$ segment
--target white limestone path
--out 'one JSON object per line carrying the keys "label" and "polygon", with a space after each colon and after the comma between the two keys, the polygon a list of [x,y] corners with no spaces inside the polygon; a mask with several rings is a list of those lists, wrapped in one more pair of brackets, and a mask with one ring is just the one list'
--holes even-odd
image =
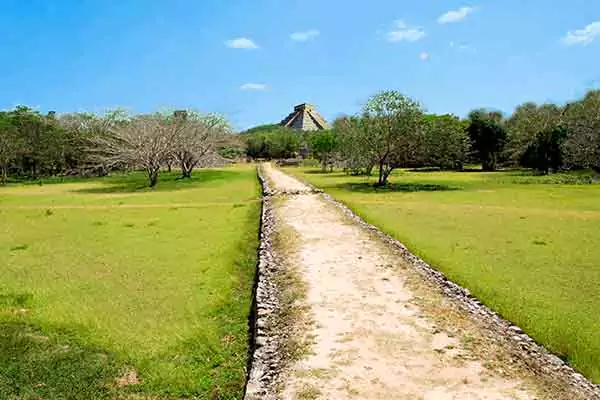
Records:
{"label": "white limestone path", "polygon": [[297,269],[307,288],[306,300],[313,321],[310,334],[314,338],[310,353],[292,367],[285,378],[281,399],[353,399],[468,400],[545,399],[530,381],[486,368],[486,360],[467,351],[460,340],[460,336],[440,329],[432,316],[419,306],[407,282],[409,272],[401,267],[403,262],[381,243],[318,194],[310,193],[309,188],[293,177],[267,165],[264,172],[274,189],[283,192],[304,193],[284,197],[277,210],[279,223],[292,230],[298,247],[289,260]]}

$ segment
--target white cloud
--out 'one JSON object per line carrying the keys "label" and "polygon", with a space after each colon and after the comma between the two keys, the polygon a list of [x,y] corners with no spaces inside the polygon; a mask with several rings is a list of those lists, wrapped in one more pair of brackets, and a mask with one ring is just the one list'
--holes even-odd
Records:
{"label": "white cloud", "polygon": [[419,55],[420,60],[422,61],[426,61],[430,59],[430,54],[426,52],[421,52]]}
{"label": "white cloud", "polygon": [[304,42],[315,38],[319,36],[321,31],[317,30],[309,30],[307,31],[299,32],[295,32],[290,35],[290,37],[293,41]]}
{"label": "white cloud", "polygon": [[565,37],[561,39],[562,43],[569,46],[572,45],[587,45],[591,43],[596,39],[600,38],[600,20],[595,22],[591,23],[582,29],[577,30],[573,31],[569,31]]}
{"label": "white cloud", "polygon": [[475,48],[472,46],[467,44],[463,44],[450,41],[452,42],[448,43],[450,44],[450,47],[455,48],[459,50],[470,51],[475,51]]}
{"label": "white cloud", "polygon": [[436,20],[440,24],[455,23],[461,21],[474,11],[474,7],[462,7],[456,10],[449,11],[442,15]]}
{"label": "white cloud", "polygon": [[240,90],[247,91],[265,91],[269,89],[269,86],[265,84],[257,83],[247,83],[240,86]]}
{"label": "white cloud", "polygon": [[406,41],[412,42],[417,41],[421,39],[425,36],[425,32],[420,28],[416,27],[412,27],[407,24],[401,20],[395,21],[395,28],[387,32],[386,36],[387,40],[391,42]]}
{"label": "white cloud", "polygon": [[240,37],[240,38],[233,39],[225,42],[226,45],[231,48],[240,49],[258,49],[259,47],[254,41],[248,38],[244,37]]}

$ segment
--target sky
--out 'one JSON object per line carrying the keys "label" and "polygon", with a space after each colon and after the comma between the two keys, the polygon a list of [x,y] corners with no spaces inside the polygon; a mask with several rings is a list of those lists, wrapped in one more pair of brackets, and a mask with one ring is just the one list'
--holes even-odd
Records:
{"label": "sky", "polygon": [[476,0],[470,3],[459,0],[179,0],[0,0],[0,110],[24,104],[44,112],[102,112],[108,108],[123,107],[137,113],[168,109],[189,108],[225,114],[237,130],[282,120],[297,103],[314,103],[322,115],[330,120],[340,115],[358,112],[366,100],[380,90],[397,90],[421,102],[429,112],[465,115],[473,108],[488,107],[510,113],[515,106],[526,101],[563,103],[583,95],[588,88],[600,88],[600,0]]}

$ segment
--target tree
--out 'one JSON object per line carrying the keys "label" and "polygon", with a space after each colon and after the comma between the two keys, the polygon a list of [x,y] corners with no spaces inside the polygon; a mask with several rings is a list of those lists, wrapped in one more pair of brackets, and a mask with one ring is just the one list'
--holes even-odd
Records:
{"label": "tree", "polygon": [[363,108],[362,118],[366,129],[362,130],[365,134],[359,136],[358,151],[364,151],[376,162],[379,169],[378,186],[387,185],[389,175],[398,167],[405,166],[417,160],[422,150],[423,134],[422,130],[423,110],[420,104],[396,91],[383,91],[370,98]]}
{"label": "tree", "polygon": [[92,159],[105,167],[128,168],[143,167],[147,174],[150,187],[154,187],[158,180],[160,168],[166,158],[171,155],[173,146],[183,129],[184,124],[176,124],[159,115],[142,115],[126,121],[110,126],[106,135],[100,135],[90,139],[90,152]]}
{"label": "tree", "polygon": [[568,136],[565,143],[566,160],[570,166],[580,168],[593,168],[600,172],[600,90],[594,90],[587,93],[583,100],[568,104],[565,108],[565,121],[568,132]]}
{"label": "tree", "polygon": [[16,127],[13,125],[9,114],[5,112],[0,112],[0,185],[6,184],[9,168],[12,162],[17,158],[20,145],[20,141],[18,136]]}
{"label": "tree", "polygon": [[521,165],[535,169],[547,175],[550,169],[555,172],[561,168],[563,164],[563,150],[562,152],[563,143],[566,137],[566,129],[561,126],[553,126],[537,134],[534,142],[529,145],[522,157]]}
{"label": "tree", "polygon": [[362,174],[371,175],[372,171],[376,163],[375,159],[361,149],[359,145],[363,141],[362,137],[367,134],[367,127],[365,121],[359,116],[345,116],[336,119],[333,123],[333,129],[337,142],[339,154],[344,164],[344,170],[354,175],[358,175]]}
{"label": "tree", "polygon": [[327,169],[327,165],[332,167],[333,160],[338,148],[335,134],[330,130],[324,130],[312,133],[310,137],[310,148],[313,155],[316,159],[320,161],[324,173]]}
{"label": "tree", "polygon": [[498,112],[490,112],[482,109],[473,111],[469,115],[470,124],[469,122],[468,132],[471,142],[472,147],[481,163],[484,171],[495,171],[499,156],[503,149],[505,144],[507,134],[502,123],[502,114]]}
{"label": "tree", "polygon": [[190,178],[193,170],[202,160],[202,159],[217,152],[217,145],[221,136],[228,130],[228,124],[224,118],[216,114],[208,114],[204,115],[196,112],[182,111],[173,113],[173,118],[168,118],[165,123],[174,125],[177,133],[172,144],[172,150],[170,155],[167,155],[167,160],[171,155],[178,162],[181,168],[183,178]]}
{"label": "tree", "polygon": [[278,158],[278,159],[294,157],[298,152],[300,148],[301,136],[296,132],[287,128],[281,128],[266,135],[266,150],[268,158]]}
{"label": "tree", "polygon": [[430,115],[424,116],[424,156],[423,163],[428,166],[434,166],[444,169],[462,169],[467,157],[469,149],[469,138],[467,134],[467,123],[452,115]]}
{"label": "tree", "polygon": [[531,101],[517,107],[510,118],[506,122],[507,137],[506,150],[506,154],[508,159],[514,162],[521,162],[529,157],[524,157],[526,152],[545,134],[553,130],[558,129],[562,125],[563,115],[563,109],[553,104],[546,104],[539,106]]}

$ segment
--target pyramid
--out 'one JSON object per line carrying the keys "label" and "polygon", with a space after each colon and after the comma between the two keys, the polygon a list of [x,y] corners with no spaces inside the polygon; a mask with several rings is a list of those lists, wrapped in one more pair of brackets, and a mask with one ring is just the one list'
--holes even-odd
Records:
{"label": "pyramid", "polygon": [[318,113],[313,105],[307,103],[303,103],[294,107],[294,111],[281,121],[281,125],[288,128],[305,131],[310,131],[328,129],[330,128],[326,120]]}

